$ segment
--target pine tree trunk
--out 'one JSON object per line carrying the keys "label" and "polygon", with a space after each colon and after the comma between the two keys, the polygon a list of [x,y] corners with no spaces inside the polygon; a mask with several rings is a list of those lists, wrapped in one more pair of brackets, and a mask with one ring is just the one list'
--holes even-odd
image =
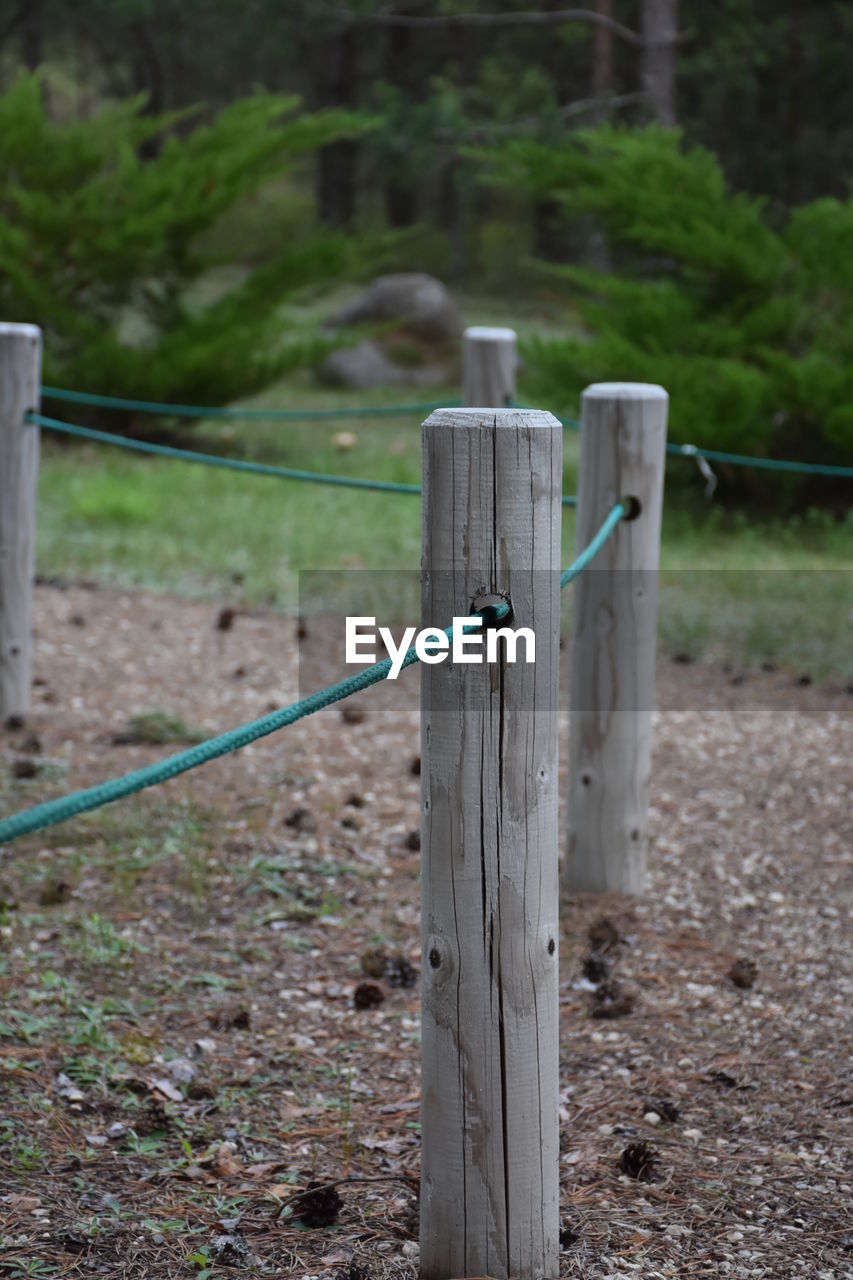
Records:
{"label": "pine tree trunk", "polygon": [[23,59],[28,69],[32,71],[36,70],[43,60],[43,0],[24,0],[23,13],[22,42]]}
{"label": "pine tree trunk", "polygon": [[[607,101],[613,91],[613,34],[611,29],[603,24],[593,27],[593,60],[592,95],[597,104],[594,113],[595,123],[603,121],[608,115]],[[595,10],[604,17],[613,18],[612,0],[595,0]]]}
{"label": "pine tree trunk", "polygon": [[[355,143],[348,139],[322,147],[318,159],[317,196],[319,218],[325,226],[348,227],[354,218],[356,206],[356,172],[357,150]],[[321,106],[343,108],[351,107],[355,101],[356,50],[357,46],[355,28],[350,26],[335,31],[327,39],[323,61],[323,73]]]}
{"label": "pine tree trunk", "polygon": [[[417,219],[417,205],[415,188],[407,172],[400,176],[392,163],[385,174],[384,195],[385,212],[389,225],[396,228],[404,228],[412,225]],[[387,49],[386,80],[404,95],[412,93],[409,78],[413,65],[412,32],[406,28],[390,27],[387,33]]]}
{"label": "pine tree trunk", "polygon": [[643,0],[642,11],[642,88],[647,98],[652,117],[657,123],[667,126],[674,126],[677,120],[675,68],[678,0]]}

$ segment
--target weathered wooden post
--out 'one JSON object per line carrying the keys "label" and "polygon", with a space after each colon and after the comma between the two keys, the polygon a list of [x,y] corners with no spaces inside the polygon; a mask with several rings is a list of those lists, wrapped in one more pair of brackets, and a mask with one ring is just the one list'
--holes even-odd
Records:
{"label": "weathered wooden post", "polygon": [[513,664],[504,648],[495,665],[449,663],[422,666],[422,862],[423,1032],[421,1211],[421,1274],[424,1280],[471,1276],[549,1278],[558,1276],[558,951],[557,758],[562,441],[559,422],[542,411],[445,409],[433,413],[423,427],[423,487],[422,626],[444,627],[495,597],[509,602],[512,615],[498,626],[534,629],[536,663],[528,664],[521,637]]}
{"label": "weathered wooden post", "polygon": [[628,498],[630,510],[593,563],[574,583],[568,811],[569,841],[564,880],[568,890],[638,894],[643,891],[646,865],[658,594],[658,571],[668,403],[668,395],[660,386],[631,383],[592,384],[583,394],[575,549],[585,547],[619,498]]}
{"label": "weathered wooden post", "polygon": [[466,328],[463,335],[463,397],[465,405],[476,407],[506,407],[516,398],[517,340],[515,331],[508,328],[474,326]]}
{"label": "weathered wooden post", "polygon": [[39,427],[25,422],[26,411],[39,409],[41,374],[41,331],[33,325],[0,323],[0,722],[7,725],[22,725],[30,707],[32,664],[32,600],[34,571],[39,443]]}

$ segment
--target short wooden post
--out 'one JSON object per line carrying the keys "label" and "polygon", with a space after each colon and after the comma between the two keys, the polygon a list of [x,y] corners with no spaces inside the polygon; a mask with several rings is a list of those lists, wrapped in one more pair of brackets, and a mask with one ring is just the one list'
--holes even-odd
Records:
{"label": "short wooden post", "polygon": [[476,407],[507,407],[516,397],[517,343],[516,333],[513,329],[476,326],[467,328],[463,335],[463,397],[465,405]]}
{"label": "short wooden post", "polygon": [[491,596],[509,600],[512,617],[499,625],[534,629],[535,664],[521,660],[524,644],[520,639],[514,664],[503,655],[493,665],[422,664],[422,1045],[421,1280],[469,1276],[550,1278],[558,1276],[558,956],[557,759],[562,432],[556,418],[542,411],[444,409],[431,414],[423,429],[423,501],[422,626],[445,627]]}
{"label": "short wooden post", "polygon": [[39,409],[41,374],[41,331],[34,325],[0,323],[0,722],[14,727],[23,724],[30,707],[32,664],[32,600],[35,556],[36,504],[39,457],[39,427],[25,422],[26,411]]}
{"label": "short wooden post", "polygon": [[637,894],[643,892],[647,857],[647,819],[651,764],[651,733],[654,696],[659,554],[668,402],[667,392],[657,385],[605,382],[588,387],[583,396],[575,547],[578,551],[587,545],[618,499],[629,498],[632,517],[620,524],[590,568],[574,581],[568,813],[569,843],[564,879],[567,890]]}

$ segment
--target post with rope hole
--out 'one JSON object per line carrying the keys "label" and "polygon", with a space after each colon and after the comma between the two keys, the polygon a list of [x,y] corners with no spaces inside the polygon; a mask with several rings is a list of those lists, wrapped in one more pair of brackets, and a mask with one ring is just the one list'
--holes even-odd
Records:
{"label": "post with rope hole", "polygon": [[511,613],[496,626],[533,629],[536,662],[525,662],[525,639],[519,638],[514,663],[501,639],[497,664],[422,663],[422,1124],[420,1258],[422,1280],[468,1276],[556,1278],[559,1258],[558,1173],[558,887],[557,770],[562,440],[560,423],[546,411],[439,409],[423,427],[422,627],[446,627],[450,620],[506,601]]}
{"label": "post with rope hole", "polygon": [[34,325],[0,323],[0,721],[9,728],[22,726],[30,709],[32,669],[32,605],[35,559],[36,513],[40,436],[38,425],[26,422],[26,412],[40,409],[42,331]]}
{"label": "post with rope hole", "polygon": [[571,680],[568,820],[569,838],[564,880],[567,891],[642,893],[645,883],[658,602],[658,572],[668,404],[668,395],[660,386],[635,383],[602,383],[589,386],[583,394],[575,546],[581,550],[619,499],[625,501],[628,512],[591,567],[577,579],[574,591]]}
{"label": "post with rope hole", "polygon": [[517,338],[514,329],[476,326],[466,328],[463,335],[463,398],[465,406],[480,407],[506,407],[516,398]]}

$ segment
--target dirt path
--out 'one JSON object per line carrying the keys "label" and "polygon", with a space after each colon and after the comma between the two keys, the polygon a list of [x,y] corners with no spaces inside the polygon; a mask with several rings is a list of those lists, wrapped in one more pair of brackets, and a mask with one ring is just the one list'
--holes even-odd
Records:
{"label": "dirt path", "polygon": [[[419,814],[417,676],[411,672],[354,700],[365,718],[351,723],[337,707],[163,787],[8,847],[0,855],[0,1274],[182,1277],[199,1271],[380,1280],[416,1276],[418,1137],[418,828]],[[663,663],[659,670],[649,891],[643,901],[578,900],[564,910],[561,960],[563,1276],[840,1278],[853,1277],[853,1123],[851,897],[853,882],[853,699],[840,691],[799,687],[784,673],[737,673]],[[228,630],[217,630],[217,610],[164,598],[42,586],[37,593],[36,709],[27,730],[4,734],[3,808],[13,810],[126,771],[177,748],[125,743],[131,713],[154,710],[211,735],[290,701],[297,695],[294,622],[277,616],[237,615]],[[351,1177],[387,1180],[345,1184],[336,1228],[273,1219],[278,1203],[311,1181]],[[610,999],[582,978],[592,926],[603,947]],[[754,985],[739,988],[727,974],[737,958],[756,965]],[[638,1141],[654,1145],[650,1153],[622,1154]]]}

